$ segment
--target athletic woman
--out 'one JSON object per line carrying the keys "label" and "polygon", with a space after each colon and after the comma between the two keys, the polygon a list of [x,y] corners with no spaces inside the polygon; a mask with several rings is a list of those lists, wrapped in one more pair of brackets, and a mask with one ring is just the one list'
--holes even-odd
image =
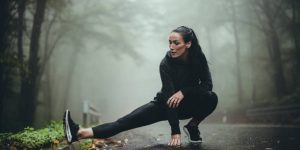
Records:
{"label": "athletic woman", "polygon": [[191,27],[181,26],[171,31],[169,37],[169,49],[161,62],[159,68],[162,84],[162,88],[156,95],[153,100],[145,104],[126,115],[113,122],[103,124],[90,128],[80,128],[78,124],[73,121],[70,114],[70,111],[66,110],[63,120],[64,122],[64,131],[68,142],[71,143],[80,139],[91,138],[108,138],[121,132],[132,129],[152,124],[157,122],[166,120],[169,122],[171,130],[171,138],[168,145],[173,146],[181,146],[181,132],[179,126],[179,120],[192,118],[187,124],[182,127],[187,136],[189,141],[193,143],[200,143],[202,140],[198,126],[207,116],[213,112],[217,105],[218,99],[217,95],[212,90],[213,87],[211,75],[206,58],[198,42],[197,36]]}

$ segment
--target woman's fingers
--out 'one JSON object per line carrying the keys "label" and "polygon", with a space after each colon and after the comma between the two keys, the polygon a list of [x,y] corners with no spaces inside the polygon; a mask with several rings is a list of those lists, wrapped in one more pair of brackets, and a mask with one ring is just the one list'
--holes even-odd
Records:
{"label": "woman's fingers", "polygon": [[172,97],[168,99],[167,104],[170,108],[171,100],[171,99]]}
{"label": "woman's fingers", "polygon": [[173,139],[172,147],[173,146],[177,145],[176,144],[176,139]]}
{"label": "woman's fingers", "polygon": [[168,145],[173,146],[174,145],[174,141],[176,140],[172,139],[171,140]]}
{"label": "woman's fingers", "polygon": [[167,102],[168,106],[171,107],[173,99],[173,97],[170,97]]}
{"label": "woman's fingers", "polygon": [[177,103],[176,102],[176,107],[178,107],[180,103],[179,99]]}
{"label": "woman's fingers", "polygon": [[175,96],[173,99],[172,108],[175,108],[178,100]]}
{"label": "woman's fingers", "polygon": [[175,139],[174,142],[173,146],[177,146],[178,144],[178,139]]}
{"label": "woman's fingers", "polygon": [[167,103],[170,108],[174,108],[178,107],[179,103],[180,103],[179,98],[175,97],[171,97],[167,102]]}
{"label": "woman's fingers", "polygon": [[180,103],[180,99],[178,98],[176,98],[174,102],[173,107],[174,108],[178,107]]}
{"label": "woman's fingers", "polygon": [[174,139],[171,139],[168,144],[170,146],[172,146],[174,141]]}
{"label": "woman's fingers", "polygon": [[170,99],[168,101],[168,105],[171,109],[172,108],[174,101],[174,97],[170,97]]}
{"label": "woman's fingers", "polygon": [[175,135],[171,135],[171,138],[168,144],[168,145],[173,146],[178,146],[176,147],[181,146],[181,139],[180,134],[173,134]]}
{"label": "woman's fingers", "polygon": [[175,144],[175,140],[173,139],[172,138],[171,146],[173,146]]}
{"label": "woman's fingers", "polygon": [[178,107],[180,103],[183,98],[183,96],[180,90],[179,92],[178,92],[173,95],[168,99],[167,104],[170,108],[174,108]]}
{"label": "woman's fingers", "polygon": [[173,108],[175,103],[176,103],[176,98],[174,96],[172,99],[171,108]]}
{"label": "woman's fingers", "polygon": [[171,139],[171,140],[168,144],[168,145],[173,146],[180,146],[181,144],[181,143],[180,139]]}
{"label": "woman's fingers", "polygon": [[180,146],[181,144],[181,143],[180,139],[177,139],[176,146]]}
{"label": "woman's fingers", "polygon": [[180,99],[180,98],[172,96],[172,97],[169,98],[167,102],[168,106],[171,108],[175,108],[179,106],[181,100]]}

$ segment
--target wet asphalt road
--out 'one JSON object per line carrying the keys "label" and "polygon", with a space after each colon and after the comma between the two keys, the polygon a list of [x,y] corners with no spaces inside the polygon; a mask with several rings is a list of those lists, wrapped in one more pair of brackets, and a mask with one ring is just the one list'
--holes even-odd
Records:
{"label": "wet asphalt road", "polygon": [[196,150],[300,150],[300,127],[284,126],[256,125],[226,124],[204,124],[199,126],[203,140],[203,144],[195,145],[189,144],[188,140],[181,127],[187,122],[183,121],[180,123],[182,135],[182,146],[179,148],[175,148],[167,146],[168,141],[170,137],[170,131],[169,126],[167,122],[161,122],[144,127],[139,128],[123,132],[111,138],[121,140],[128,139],[128,143],[121,148],[116,149],[129,150],[163,150],[168,149],[189,150],[187,149]]}

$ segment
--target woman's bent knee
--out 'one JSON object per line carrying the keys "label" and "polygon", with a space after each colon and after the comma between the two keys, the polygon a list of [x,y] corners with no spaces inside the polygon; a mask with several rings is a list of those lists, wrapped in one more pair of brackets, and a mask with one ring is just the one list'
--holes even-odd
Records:
{"label": "woman's bent knee", "polygon": [[204,97],[201,98],[203,99],[199,105],[202,109],[203,110],[208,114],[212,113],[216,108],[217,106],[218,101],[218,97],[216,93],[212,91],[207,91],[209,92],[205,93]]}
{"label": "woman's bent knee", "polygon": [[210,92],[209,93],[209,98],[208,99],[211,105],[212,111],[215,109],[218,103],[218,97],[216,93],[212,91]]}

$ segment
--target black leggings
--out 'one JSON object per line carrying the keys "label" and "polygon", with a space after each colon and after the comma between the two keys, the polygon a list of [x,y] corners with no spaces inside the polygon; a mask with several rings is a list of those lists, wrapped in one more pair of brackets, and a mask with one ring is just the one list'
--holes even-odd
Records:
{"label": "black leggings", "polygon": [[[103,124],[92,128],[95,138],[107,138],[117,134],[124,131],[135,128],[152,124],[160,121],[167,120],[166,106],[156,101],[150,101],[149,103],[145,104],[126,115],[113,122]],[[180,120],[187,119],[193,117],[202,121],[206,117],[213,112],[217,105],[218,99],[217,95],[213,92],[209,92],[203,95],[198,95],[188,96],[183,99],[177,109],[178,117]]]}

